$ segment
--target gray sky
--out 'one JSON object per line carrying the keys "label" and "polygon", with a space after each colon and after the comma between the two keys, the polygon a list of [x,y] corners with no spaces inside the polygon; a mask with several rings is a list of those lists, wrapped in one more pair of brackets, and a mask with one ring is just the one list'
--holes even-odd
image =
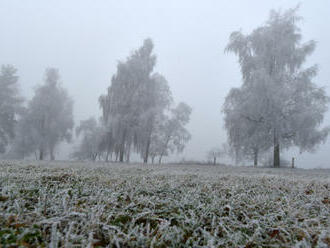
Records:
{"label": "gray sky", "polygon": [[[300,24],[305,42],[311,38],[317,41],[316,51],[309,59],[307,64],[319,63],[320,72],[315,81],[321,86],[325,86],[330,95],[330,34],[329,30],[330,12],[330,1],[326,0],[311,1],[265,0],[221,0],[179,0],[156,1],[152,0],[127,1],[93,0],[0,0],[0,64],[12,64],[17,67],[24,96],[28,99],[32,96],[35,85],[42,83],[44,70],[48,67],[55,67],[59,68],[64,86],[75,99],[75,122],[93,116],[98,117],[100,112],[97,100],[109,85],[111,76],[115,73],[118,60],[124,60],[132,50],[142,45],[143,39],[149,37],[153,39],[158,60],[156,70],[165,76],[168,80],[176,102],[183,101],[192,106],[193,111],[189,129],[193,137],[181,157],[188,159],[205,159],[206,150],[225,142],[226,136],[223,126],[223,117],[220,111],[226,95],[231,87],[241,86],[241,77],[236,57],[231,54],[225,54],[224,50],[231,32],[241,29],[245,34],[265,22],[271,9],[286,9],[301,4],[299,14],[305,18]],[[330,140],[315,153],[299,155],[296,160],[300,167],[330,167]],[[325,124],[330,125],[330,113],[325,118]],[[287,156],[297,156],[297,152],[291,151]]]}

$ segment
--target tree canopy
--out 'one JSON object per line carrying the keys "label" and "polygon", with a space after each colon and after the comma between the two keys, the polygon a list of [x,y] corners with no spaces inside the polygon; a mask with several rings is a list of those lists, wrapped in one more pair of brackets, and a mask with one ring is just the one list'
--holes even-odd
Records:
{"label": "tree canopy", "polygon": [[238,56],[243,82],[242,87],[232,89],[226,98],[223,110],[225,114],[225,123],[230,143],[238,153],[243,151],[252,150],[256,152],[261,149],[268,150],[272,145],[274,149],[274,167],[280,167],[280,150],[294,146],[299,147],[301,151],[311,151],[319,144],[325,140],[329,132],[329,127],[322,128],[321,124],[329,101],[324,89],[316,85],[313,80],[317,73],[317,66],[305,67],[303,65],[307,58],[315,49],[315,41],[302,42],[302,35],[297,23],[301,19],[297,14],[297,8],[282,12],[272,11],[266,24],[254,30],[250,34],[246,35],[239,31],[232,33],[226,51],[231,52]]}

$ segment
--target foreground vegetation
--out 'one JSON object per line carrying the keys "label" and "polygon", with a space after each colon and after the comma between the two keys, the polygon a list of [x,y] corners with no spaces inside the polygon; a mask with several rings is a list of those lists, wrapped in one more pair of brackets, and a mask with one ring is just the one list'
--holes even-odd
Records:
{"label": "foreground vegetation", "polygon": [[62,162],[44,163],[30,162],[0,162],[0,247],[26,246],[31,247],[105,247],[144,247],[268,247],[280,245],[282,247],[328,247],[330,243],[330,190],[330,170],[273,169],[235,168],[219,166],[175,165],[132,165],[98,163],[94,164]]}

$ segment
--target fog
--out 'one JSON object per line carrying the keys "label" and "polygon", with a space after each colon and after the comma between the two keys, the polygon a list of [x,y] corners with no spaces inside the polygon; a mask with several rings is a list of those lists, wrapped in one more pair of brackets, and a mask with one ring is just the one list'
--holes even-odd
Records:
{"label": "fog", "polygon": [[[227,140],[221,110],[225,97],[231,88],[240,86],[242,82],[237,58],[232,54],[224,53],[231,32],[241,29],[246,34],[266,21],[270,10],[286,9],[301,4],[299,14],[304,18],[300,25],[304,41],[312,39],[317,41],[317,48],[307,61],[307,65],[319,64],[319,72],[314,81],[320,86],[324,86],[330,95],[329,83],[330,75],[330,35],[329,31],[330,1],[268,1],[260,0],[240,1],[236,0],[228,1],[168,1],[80,1],[76,0],[38,1],[0,0],[0,64],[12,64],[18,69],[19,83],[25,99],[31,99],[35,85],[42,84],[45,67],[55,67],[59,69],[63,85],[74,99],[74,118],[76,123],[91,116],[99,117],[101,113],[98,102],[99,96],[105,93],[119,60],[125,60],[131,51],[141,46],[144,39],[149,37],[154,41],[157,58],[156,70],[167,78],[176,102],[183,101],[190,105],[193,110],[188,128],[193,136],[183,153],[168,159],[204,160],[208,150],[215,146],[219,146]],[[329,161],[330,139],[314,154],[306,153],[300,155],[297,150],[286,151],[287,157],[295,156],[299,167],[330,167]],[[330,113],[328,112],[323,124],[330,125]],[[65,147],[59,156],[67,156],[69,147]]]}

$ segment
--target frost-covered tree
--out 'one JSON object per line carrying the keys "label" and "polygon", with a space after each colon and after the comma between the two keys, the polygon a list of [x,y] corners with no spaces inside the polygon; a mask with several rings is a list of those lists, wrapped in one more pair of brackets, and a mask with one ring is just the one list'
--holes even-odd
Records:
{"label": "frost-covered tree", "polygon": [[125,152],[127,157],[131,149],[133,142],[137,143],[137,130],[139,126],[141,113],[142,114],[145,103],[143,102],[147,99],[142,98],[143,91],[147,89],[151,81],[151,74],[157,59],[152,53],[153,45],[151,40],[145,40],[143,46],[139,49],[133,52],[133,54],[127,58],[126,62],[119,62],[117,69],[117,73],[112,77],[111,84],[106,95],[101,96],[99,100],[101,108],[103,112],[103,119],[108,129],[114,136],[116,153],[119,154],[119,160],[123,163],[125,154]]}
{"label": "frost-covered tree", "polygon": [[14,138],[15,134],[15,129],[17,122],[19,113],[22,109],[22,105],[23,99],[20,97],[18,89],[18,77],[16,74],[17,70],[11,65],[1,66],[0,79],[0,153],[4,153],[8,144],[9,144],[10,140]]}
{"label": "frost-covered tree", "polygon": [[106,95],[101,96],[99,100],[103,115],[104,125],[108,131],[112,136],[112,146],[116,156],[119,156],[119,161],[123,163],[125,156],[128,161],[132,148],[141,155],[145,163],[149,160],[150,142],[154,127],[156,116],[162,113],[169,105],[171,101],[171,94],[167,82],[163,76],[153,72],[156,61],[156,56],[152,53],[153,49],[153,44],[150,39],[146,39],[141,47],[132,53],[125,62],[119,62],[117,69],[117,73],[112,77],[111,84]]}
{"label": "frost-covered tree", "polygon": [[82,136],[81,142],[72,155],[72,157],[77,158],[81,160],[90,160],[95,161],[98,156],[102,152],[101,149],[102,138],[105,136],[104,130],[102,128],[95,119],[96,118],[90,118],[88,119],[80,122],[80,124],[76,129],[76,136],[78,137]]}
{"label": "frost-covered tree", "polygon": [[147,105],[146,109],[141,116],[141,122],[140,127],[138,132],[140,135],[139,139],[141,147],[140,153],[143,158],[145,164],[146,162],[147,164],[150,153],[150,148],[152,140],[154,136],[153,134],[157,132],[157,125],[160,125],[159,121],[164,117],[165,112],[169,107],[172,101],[171,94],[167,81],[162,75],[155,73],[152,77],[152,82],[153,82],[150,86],[149,91],[146,95]]}
{"label": "frost-covered tree", "polygon": [[185,126],[189,123],[191,111],[192,111],[191,107],[181,101],[175,108],[171,109],[169,116],[165,116],[162,123],[157,127],[155,134],[156,137],[152,140],[151,149],[154,156],[159,156],[159,163],[161,163],[163,157],[175,152],[179,153],[182,152],[185,147],[186,143],[190,140],[191,136],[189,132]]}
{"label": "frost-covered tree", "polygon": [[[230,143],[239,146],[240,140],[242,146],[246,146],[246,141],[253,140],[252,144],[259,144],[265,142],[262,146],[268,147],[271,141],[274,151],[274,167],[280,167],[280,150],[293,146],[299,147],[301,151],[311,151],[319,144],[325,140],[329,132],[329,128],[320,128],[329,100],[324,90],[312,82],[317,73],[317,66],[303,67],[305,60],[315,49],[315,42],[311,41],[303,43],[301,33],[297,24],[300,19],[296,13],[298,9],[291,9],[285,12],[272,11],[266,24],[256,29],[250,35],[245,35],[238,31],[231,34],[227,50],[238,56],[244,85],[238,89],[233,89],[228,96],[224,107],[226,126],[229,135]],[[239,124],[229,122],[233,121],[239,121]],[[246,126],[243,130],[240,125]],[[232,141],[236,137],[238,141]],[[238,115],[234,118],[230,117]]]}
{"label": "frost-covered tree", "polygon": [[25,154],[31,153],[32,147],[34,152],[38,153],[38,159],[43,160],[48,152],[51,160],[55,160],[55,149],[58,144],[63,141],[69,142],[71,138],[71,134],[73,127],[73,101],[65,89],[61,88],[58,69],[50,68],[45,71],[45,84],[36,88],[34,97],[32,99],[28,104],[27,111],[21,121],[19,132],[22,138],[26,136],[26,139],[22,140],[17,144],[13,145],[19,150],[25,150],[26,145],[25,141],[32,142]]}

